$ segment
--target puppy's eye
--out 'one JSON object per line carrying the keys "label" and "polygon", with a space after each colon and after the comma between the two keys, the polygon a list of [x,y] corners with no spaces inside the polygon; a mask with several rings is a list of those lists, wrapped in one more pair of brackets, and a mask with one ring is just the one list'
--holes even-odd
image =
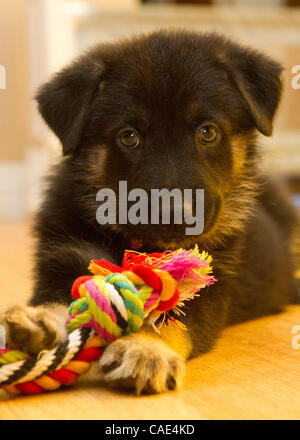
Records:
{"label": "puppy's eye", "polygon": [[217,125],[211,123],[209,124],[205,124],[199,127],[197,131],[197,136],[201,143],[205,145],[214,143],[219,139],[220,135],[220,131]]}
{"label": "puppy's eye", "polygon": [[138,133],[133,129],[123,129],[118,132],[118,133],[116,137],[116,142],[119,146],[131,149],[138,147],[140,143],[140,139]]}

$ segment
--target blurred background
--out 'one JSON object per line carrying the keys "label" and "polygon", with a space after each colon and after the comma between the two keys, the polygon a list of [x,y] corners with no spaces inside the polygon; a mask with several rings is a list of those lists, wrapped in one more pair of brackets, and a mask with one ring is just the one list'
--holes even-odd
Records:
{"label": "blurred background", "polygon": [[297,192],[299,188],[300,168],[300,0],[183,0],[179,1],[161,0],[144,1],[138,0],[1,0],[0,6],[0,219],[8,221],[27,218],[38,206],[41,188],[40,179],[51,163],[60,156],[60,148],[57,140],[50,132],[38,116],[33,98],[36,88],[53,73],[75,56],[97,42],[116,39],[138,33],[166,27],[178,27],[196,30],[213,30],[221,32],[239,41],[261,49],[284,64],[284,79],[285,93],[277,116],[273,138],[260,140],[265,152],[264,167],[287,180],[292,190]]}

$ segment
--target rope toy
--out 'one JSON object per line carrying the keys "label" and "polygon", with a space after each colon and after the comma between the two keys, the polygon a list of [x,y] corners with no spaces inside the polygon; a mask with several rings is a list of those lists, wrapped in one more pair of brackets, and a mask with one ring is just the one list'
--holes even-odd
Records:
{"label": "rope toy", "polygon": [[121,268],[105,260],[92,260],[88,268],[92,275],[81,276],[74,281],[72,288],[72,295],[74,299],[69,308],[69,317],[66,323],[69,335],[67,340],[51,350],[44,350],[35,356],[30,356],[26,353],[8,348],[0,349],[0,387],[13,394],[37,394],[47,391],[57,390],[62,385],[70,385],[83,373],[88,370],[92,362],[99,359],[106,345],[120,337],[138,331],[145,321],[157,331],[157,325],[161,326],[167,319],[184,328],[183,324],[176,317],[184,313],[181,309],[186,301],[195,297],[201,288],[212,284],[217,280],[212,276],[211,257],[205,252],[199,253],[197,246],[193,249],[188,251],[181,249],[171,252],[147,254],[130,251],[125,252]]}

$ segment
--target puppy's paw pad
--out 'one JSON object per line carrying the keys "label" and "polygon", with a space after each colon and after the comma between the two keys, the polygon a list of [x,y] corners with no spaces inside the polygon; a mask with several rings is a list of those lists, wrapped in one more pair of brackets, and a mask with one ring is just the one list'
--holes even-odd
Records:
{"label": "puppy's paw pad", "polygon": [[58,341],[59,330],[57,320],[54,314],[45,308],[35,307],[15,306],[6,311],[0,318],[0,322],[5,328],[6,334],[7,346],[25,351],[34,355],[43,349],[49,349],[54,347]]}
{"label": "puppy's paw pad", "polygon": [[153,394],[175,389],[179,387],[181,383],[184,371],[184,363],[178,355],[161,341],[151,338],[135,336],[131,338],[119,340],[113,343],[106,349],[99,362],[99,366],[104,380],[112,386],[133,390],[138,394],[142,393]]}

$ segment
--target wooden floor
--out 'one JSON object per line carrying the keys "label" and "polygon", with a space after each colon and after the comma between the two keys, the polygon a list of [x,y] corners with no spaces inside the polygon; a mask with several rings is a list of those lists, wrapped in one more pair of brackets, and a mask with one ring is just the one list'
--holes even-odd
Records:
{"label": "wooden floor", "polygon": [[[292,328],[300,323],[300,306],[290,306],[283,314],[227,328],[213,351],[188,363],[187,374],[182,391],[155,396],[138,397],[111,391],[102,387],[97,381],[84,381],[67,390],[41,396],[17,397],[11,398],[0,390],[0,419],[160,419],[300,419],[300,349],[292,348]],[[23,303],[30,294],[30,252],[31,240],[27,224],[0,224],[0,309],[16,303]]]}

